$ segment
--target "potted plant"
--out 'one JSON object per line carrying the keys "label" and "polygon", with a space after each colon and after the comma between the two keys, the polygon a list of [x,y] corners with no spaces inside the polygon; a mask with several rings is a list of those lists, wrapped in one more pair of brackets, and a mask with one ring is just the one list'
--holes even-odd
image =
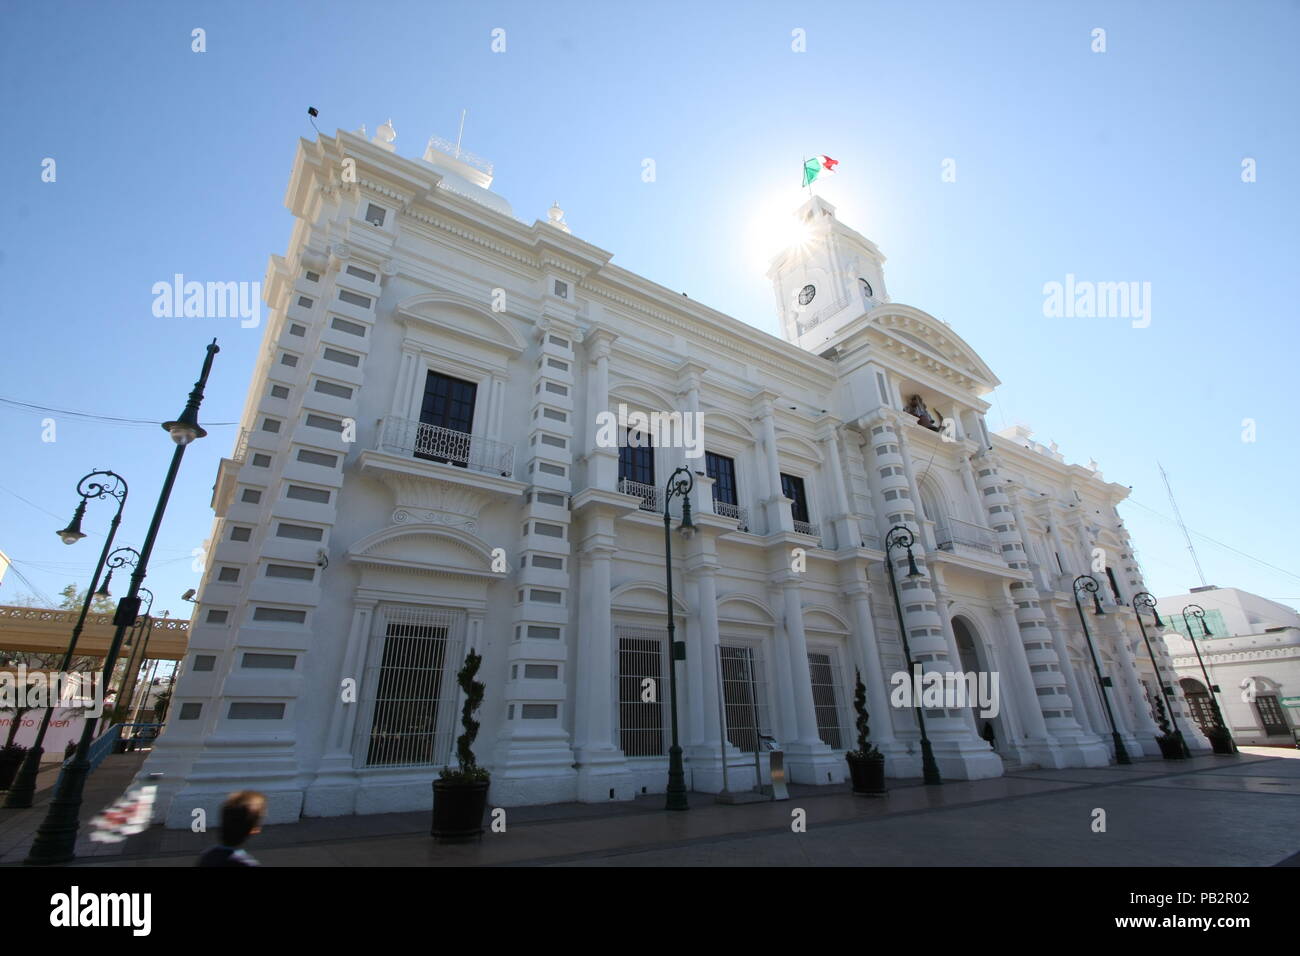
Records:
{"label": "potted plant", "polygon": [[1230,732],[1223,726],[1217,725],[1204,731],[1211,744],[1213,753],[1217,754],[1230,755],[1236,753],[1235,745]]}
{"label": "potted plant", "polygon": [[855,670],[854,708],[856,715],[857,749],[846,753],[846,760],[848,764],[854,793],[864,795],[882,795],[886,793],[884,774],[884,756],[869,741],[869,730],[865,688],[859,672]]}
{"label": "potted plant", "polygon": [[482,834],[490,777],[487,770],[478,766],[471,747],[481,726],[472,717],[483,701],[485,685],[474,679],[483,657],[471,649],[456,677],[465,698],[460,719],[464,730],[456,742],[458,766],[454,769],[449,766],[442,770],[439,778],[433,782],[433,809],[431,835],[440,842],[461,842],[479,839]]}
{"label": "potted plant", "polygon": [[1183,743],[1180,735],[1175,732],[1171,732],[1167,718],[1166,711],[1163,701],[1160,697],[1156,697],[1154,702],[1156,721],[1162,733],[1156,739],[1162,755],[1164,759],[1184,759]]}

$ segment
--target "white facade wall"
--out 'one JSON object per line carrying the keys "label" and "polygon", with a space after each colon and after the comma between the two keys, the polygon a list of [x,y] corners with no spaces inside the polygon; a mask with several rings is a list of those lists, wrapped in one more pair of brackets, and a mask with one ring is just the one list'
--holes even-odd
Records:
{"label": "white facade wall", "polygon": [[[674,540],[674,609],[687,660],[678,668],[680,729],[689,787],[712,792],[723,787],[722,721],[733,727],[726,753],[732,790],[754,781],[736,696],[720,717],[719,653],[731,674],[752,674],[760,729],[778,740],[794,782],[834,785],[845,778],[854,670],[867,683],[872,735],[894,777],[921,774],[914,714],[890,706],[889,674],[907,670],[881,546],[895,524],[914,529],[920,580],[900,579],[900,603],[914,658],[928,671],[995,670],[1002,691],[993,751],[969,707],[927,709],[926,726],[945,779],[997,776],[1010,766],[1098,766],[1110,760],[1110,732],[1069,586],[1102,549],[1123,593],[1089,622],[1118,726],[1130,753],[1155,754],[1151,664],[1128,602],[1142,581],[1115,507],[1127,490],[1034,445],[990,434],[983,417],[996,377],[942,321],[887,299],[880,252],[815,199],[800,211],[813,228],[807,249],[777,258],[772,273],[787,343],[609,264],[610,256],[552,223],[516,221],[482,169],[430,150],[424,162],[400,158],[388,142],[342,133],[300,146],[286,202],[298,219],[287,255],[272,258],[266,285],[271,318],[244,414],[245,439],[221,468],[212,500],[217,516],[187,662],[162,739],[142,773],[161,773],[159,813],[171,826],[188,826],[194,807],[213,812],[227,792],[249,786],[269,794],[271,821],[428,807],[431,781],[450,754],[460,706],[449,680],[468,647],[482,652],[486,695],[475,752],[492,773],[492,804],[624,800],[666,787],[667,753],[645,708],[619,706],[652,670],[659,701],[668,699],[662,510],[620,490],[618,449],[597,444],[599,411],[701,412],[706,450],[735,459],[738,509],[714,508],[704,461],[675,446],[654,449],[657,488],[681,464],[695,471],[695,537]],[[446,670],[427,750],[373,738],[377,698],[402,696],[397,664],[418,670],[435,644]],[[465,468],[415,455],[427,372],[476,383],[471,437],[432,450],[469,459]],[[796,526],[780,475],[803,479],[810,520]],[[904,410],[915,394],[951,423],[941,435]],[[788,291],[812,285],[816,310],[784,312]],[[422,759],[384,762],[394,745]],[[1160,636],[1151,634],[1160,667],[1170,667]]]}

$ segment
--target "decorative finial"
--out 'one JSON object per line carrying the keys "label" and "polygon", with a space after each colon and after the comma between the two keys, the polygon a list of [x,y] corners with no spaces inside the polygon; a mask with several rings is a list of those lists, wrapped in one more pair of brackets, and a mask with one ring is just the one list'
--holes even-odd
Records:
{"label": "decorative finial", "polygon": [[567,233],[571,232],[570,228],[564,220],[564,211],[559,207],[558,200],[555,200],[547,213],[550,224],[558,228]]}
{"label": "decorative finial", "polygon": [[372,140],[372,142],[390,151],[395,151],[395,146],[393,145],[397,135],[390,118],[378,128],[376,136]]}

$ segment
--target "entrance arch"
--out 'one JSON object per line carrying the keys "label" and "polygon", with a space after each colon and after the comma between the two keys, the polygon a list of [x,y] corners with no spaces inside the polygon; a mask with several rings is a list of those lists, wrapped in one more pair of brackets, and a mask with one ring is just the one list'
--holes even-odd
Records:
{"label": "entrance arch", "polygon": [[[986,674],[985,680],[991,689],[991,676],[996,670],[975,624],[963,615],[952,616],[951,622],[963,673]],[[998,714],[992,717],[981,717],[979,704],[972,704],[971,709],[977,730],[986,741],[990,732],[993,736],[992,747],[1006,763],[1016,762],[1005,718],[1005,707],[998,701]],[[1003,689],[1000,683],[997,691],[1001,694]]]}

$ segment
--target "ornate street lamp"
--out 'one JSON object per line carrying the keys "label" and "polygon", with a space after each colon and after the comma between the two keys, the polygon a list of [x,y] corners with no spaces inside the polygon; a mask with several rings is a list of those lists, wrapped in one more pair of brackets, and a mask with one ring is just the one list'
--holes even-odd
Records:
{"label": "ornate street lamp", "polygon": [[[908,561],[908,579],[917,579],[923,577],[916,564],[912,548],[916,538],[911,530],[903,525],[896,525],[888,532],[885,542],[885,562],[891,586],[901,639],[908,669],[908,679],[912,680],[914,666],[904,620],[891,551],[896,548],[905,548]],[[923,776],[924,782],[929,785],[941,785],[942,780],[925,727],[923,709],[917,701],[912,702],[920,734]]]}
{"label": "ornate street lamp", "polygon": [[1205,611],[1199,604],[1189,604],[1181,611],[1187,631],[1187,635],[1193,646],[1204,678],[1216,724],[1216,731],[1211,737],[1213,752],[1221,754],[1233,754],[1238,752],[1236,745],[1223,719],[1217,699],[1219,687],[1211,682],[1188,617],[1189,610],[1193,618],[1198,619],[1203,631],[1203,637],[1211,637],[1212,634],[1205,622]]}
{"label": "ornate street lamp", "polygon": [[[132,574],[128,593],[119,601],[114,620],[117,629],[105,660],[103,679],[105,688],[109,684],[127,629],[136,622],[141,602],[139,592],[181,462],[189,443],[207,434],[198,424],[198,412],[215,355],[219,351],[215,338],[207,347],[205,360],[199,377],[179,418],[162,426],[171,435],[176,447],[149,527]],[[24,863],[28,865],[44,865],[64,863],[73,860],[84,786],[90,769],[88,754],[97,721],[87,717],[75,755],[59,777],[58,786]]]}
{"label": "ornate street lamp", "polygon": [[[109,531],[89,585],[67,649],[60,665],[60,671],[66,673],[71,666],[77,644],[94,598],[99,579],[110,554],[128,493],[128,485],[122,477],[111,471],[92,471],[78,482],[77,490],[81,498],[67,527],[57,532],[65,544],[71,545],[86,537],[80,528],[88,500],[112,498],[117,502],[116,511],[111,521]],[[28,808],[32,805],[44,741],[54,709],[50,706],[43,713],[37,735],[23,762],[6,796],[3,808],[10,809]]]}
{"label": "ornate street lamp", "polygon": [[124,707],[128,711],[142,659],[140,655],[146,648],[154,623],[151,613],[154,596],[150,589],[142,587],[138,590],[144,597],[144,609],[123,645],[123,649],[130,651],[117,691],[114,710],[119,717],[123,713]]}
{"label": "ornate street lamp", "polygon": [[1156,628],[1163,628],[1164,624],[1156,609],[1156,599],[1149,592],[1141,591],[1134,595],[1131,603],[1138,621],[1142,637],[1150,655],[1156,679],[1173,727],[1173,733],[1178,742],[1179,748],[1184,758],[1190,757],[1190,751],[1178,725],[1171,695],[1172,686],[1166,684],[1153,651],[1141,612],[1141,608],[1150,608]]}
{"label": "ornate street lamp", "polygon": [[684,538],[689,539],[696,530],[691,518],[690,495],[694,485],[694,478],[689,468],[679,467],[671,475],[665,487],[663,514],[666,570],[667,610],[667,626],[670,651],[670,678],[671,742],[669,754],[669,772],[665,809],[683,811],[689,809],[679,737],[678,715],[677,662],[686,660],[685,643],[675,641],[675,619],[673,601],[671,521],[670,507],[673,497],[682,497],[682,517],[679,529]]}
{"label": "ornate street lamp", "polygon": [[1110,676],[1103,676],[1080,600],[1080,590],[1089,591],[1092,595],[1095,616],[1101,616],[1105,613],[1098,598],[1099,585],[1095,578],[1087,574],[1077,576],[1073,583],[1074,600],[1093,664],[1102,700],[1112,732],[1116,763],[1122,765],[1132,764],[1116,726],[1106,688],[1113,686]]}

